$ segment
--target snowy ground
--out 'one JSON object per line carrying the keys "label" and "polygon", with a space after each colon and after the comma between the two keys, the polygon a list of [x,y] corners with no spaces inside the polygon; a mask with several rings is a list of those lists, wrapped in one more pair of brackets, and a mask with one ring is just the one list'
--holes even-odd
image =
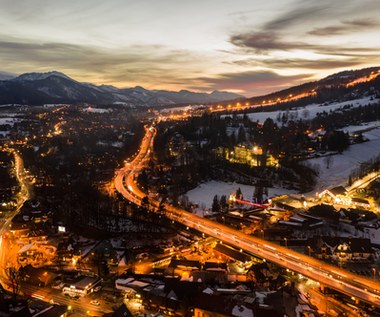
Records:
{"label": "snowy ground", "polygon": [[96,113],[106,113],[111,111],[111,109],[96,108],[90,107],[88,107],[83,109],[83,112]]}
{"label": "snowy ground", "polygon": [[[251,200],[255,189],[255,187],[253,186],[236,183],[227,183],[213,180],[202,184],[186,193],[189,198],[189,201],[198,205],[202,209],[211,209],[213,199],[216,194],[219,198],[223,195],[229,196],[230,194],[235,192],[240,186],[244,199]],[[280,195],[287,194],[295,193],[295,191],[291,191],[286,189],[276,188],[268,188],[269,198]]]}
{"label": "snowy ground", "polygon": [[[351,145],[348,150],[345,151],[341,154],[337,154],[330,157],[331,159],[329,168],[326,167],[326,157],[315,158],[305,161],[312,165],[319,166],[319,170],[320,172],[317,184],[315,188],[314,192],[319,192],[325,189],[340,185],[347,185],[348,177],[352,171],[359,167],[360,163],[365,162],[374,157],[378,156],[380,153],[380,128],[376,128],[362,134],[370,141],[362,143]],[[355,128],[352,127],[347,127],[348,132],[349,131]]]}
{"label": "snowy ground", "polygon": [[[320,173],[318,179],[315,189],[310,194],[323,191],[325,189],[340,185],[347,186],[348,177],[352,171],[359,167],[360,163],[364,162],[380,154],[380,122],[373,122],[365,126],[350,126],[344,129],[351,132],[366,129],[370,127],[378,127],[362,134],[370,141],[352,145],[348,149],[341,154],[330,156],[330,165],[328,169],[326,161],[327,157],[316,158],[305,161],[313,166],[318,168]],[[214,195],[220,196],[225,195],[227,196],[235,191],[240,187],[244,197],[250,201],[254,192],[254,186],[245,185],[236,183],[228,183],[216,181],[210,181],[200,185],[186,193],[190,202],[197,204],[201,209],[206,210],[211,208]],[[280,195],[287,194],[293,194],[296,192],[280,188],[269,188],[269,198]]]}
{"label": "snowy ground", "polygon": [[19,122],[20,120],[19,118],[5,117],[0,117],[0,125],[8,125],[13,126],[15,122]]}
{"label": "snowy ground", "polygon": [[[360,125],[353,125],[345,127],[339,130],[350,133],[351,134],[355,132],[358,132],[376,128],[380,128],[380,121],[373,121],[371,122],[367,122]],[[370,134],[370,132],[366,133],[369,134]]]}
{"label": "snowy ground", "polygon": [[[293,117],[295,119],[311,119],[316,117],[317,113],[321,113],[324,111],[328,112],[337,110],[342,107],[349,105],[351,105],[354,107],[358,107],[363,105],[367,105],[371,103],[378,103],[380,99],[371,100],[371,97],[365,97],[357,99],[343,102],[333,103],[327,105],[317,104],[313,104],[303,107],[297,108],[297,110],[281,111],[266,112],[252,113],[246,115],[253,121],[258,121],[262,123],[268,118],[274,119],[275,123],[279,115],[282,116],[285,112],[290,120]],[[221,116],[225,117],[226,115]]]}

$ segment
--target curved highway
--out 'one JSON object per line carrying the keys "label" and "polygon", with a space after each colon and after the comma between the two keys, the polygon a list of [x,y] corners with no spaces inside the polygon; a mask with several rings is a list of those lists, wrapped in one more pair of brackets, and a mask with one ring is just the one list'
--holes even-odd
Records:
{"label": "curved highway", "polygon": [[[355,299],[364,301],[380,307],[380,284],[374,281],[351,273],[347,271],[284,247],[278,245],[255,237],[244,234],[239,231],[226,226],[195,215],[186,211],[169,205],[165,205],[167,217],[189,227],[219,239],[221,243],[225,242],[236,247],[296,272],[321,283],[321,285],[330,287],[348,295]],[[123,168],[116,173],[115,184],[116,190],[128,200],[140,206],[142,199],[148,195],[141,191],[135,183],[135,178],[140,171],[145,167],[150,155],[156,131],[154,127],[146,127],[146,133],[140,147],[138,155],[129,163]],[[150,199],[149,203],[156,208],[159,204],[158,201]]]}

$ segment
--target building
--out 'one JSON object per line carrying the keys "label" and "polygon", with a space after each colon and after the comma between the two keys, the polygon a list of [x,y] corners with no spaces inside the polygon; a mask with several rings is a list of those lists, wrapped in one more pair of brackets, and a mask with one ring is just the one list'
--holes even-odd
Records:
{"label": "building", "polygon": [[105,313],[104,317],[133,317],[133,315],[128,309],[125,304],[122,304],[117,310],[112,313],[106,314]]}
{"label": "building", "polygon": [[242,250],[241,252],[230,247],[224,244],[217,243],[214,249],[214,250],[233,260],[237,261],[240,266],[245,267],[249,267],[252,263],[252,257],[244,252]]}
{"label": "building", "polygon": [[334,237],[314,237],[308,240],[308,246],[316,257],[320,259],[333,260],[337,261],[340,263],[350,261],[364,261],[368,260],[373,253],[370,239],[362,238]]}
{"label": "building", "polygon": [[367,200],[359,198],[352,198],[351,200],[351,204],[356,207],[367,209],[371,208],[370,207],[370,203]]}
{"label": "building", "polygon": [[47,308],[32,315],[34,317],[65,317],[69,316],[71,312],[66,305],[51,305],[47,307]]}
{"label": "building", "polygon": [[222,295],[217,295],[201,293],[194,299],[193,310],[193,317],[223,317],[236,316],[267,317],[265,316],[277,317],[284,316],[284,313],[281,314],[278,310],[273,307],[270,302],[267,304],[260,304],[258,300],[249,296],[240,296],[236,295],[232,296]]}
{"label": "building", "polygon": [[68,286],[66,286],[62,289],[63,293],[73,297],[76,296],[84,296],[93,292],[94,292],[94,289],[102,283],[102,279],[97,277],[81,276]]}
{"label": "building", "polygon": [[[268,166],[278,166],[278,161],[273,156],[269,154],[265,155],[260,147],[256,146],[240,145],[236,145],[232,151],[225,151],[225,159],[233,163],[238,163],[248,165],[252,167],[263,166],[261,165]],[[222,153],[224,152],[219,150],[217,153]]]}
{"label": "building", "polygon": [[350,204],[350,200],[347,196],[347,190],[342,186],[338,186],[330,189],[327,189],[318,194],[318,196],[321,200],[323,198],[328,201],[339,204],[343,204],[348,205]]}
{"label": "building", "polygon": [[368,209],[370,208],[370,204],[367,200],[359,198],[353,198],[349,196],[347,191],[343,186],[339,186],[337,187],[333,187],[335,188],[325,190],[319,194],[318,195],[319,198],[325,200],[330,203],[343,205]]}

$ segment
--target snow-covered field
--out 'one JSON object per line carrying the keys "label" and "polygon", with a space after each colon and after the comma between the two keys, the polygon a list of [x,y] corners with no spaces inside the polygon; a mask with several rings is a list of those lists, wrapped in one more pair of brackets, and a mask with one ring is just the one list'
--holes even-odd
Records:
{"label": "snow-covered field", "polygon": [[112,111],[111,109],[96,108],[90,107],[88,107],[83,109],[84,112],[95,113],[106,113]]}
{"label": "snow-covered field", "polygon": [[15,122],[19,122],[20,120],[19,118],[5,117],[0,117],[0,125],[8,125],[13,126]]}
{"label": "snow-covered field", "polygon": [[[342,154],[338,154],[331,157],[330,167],[326,169],[326,157],[322,157],[309,160],[307,162],[315,166],[319,166],[320,174],[314,192],[320,191],[326,188],[340,185],[344,185],[347,181],[349,174],[358,167],[362,163],[380,154],[380,121],[374,121],[358,126],[350,126],[340,129],[351,133],[358,131],[363,131],[371,129],[362,134],[371,141],[360,144],[351,145],[349,149]],[[272,119],[276,122],[277,118],[282,116],[285,112],[289,118],[299,119],[302,118],[311,119],[316,117],[317,113],[336,111],[347,105],[352,105],[352,107],[357,107],[379,102],[379,99],[370,100],[374,97],[369,96],[343,102],[333,103],[327,105],[313,104],[295,110],[267,112],[253,113],[247,114],[251,121],[258,121],[262,123],[268,118]],[[230,134],[237,131],[226,131]]]}
{"label": "snow-covered field", "polygon": [[[380,128],[380,121],[373,121],[371,122],[367,122],[360,125],[353,125],[345,127],[339,130],[350,133],[351,134],[355,132],[367,130],[376,128]],[[370,134],[370,132],[367,133]]]}
{"label": "snow-covered field", "polygon": [[[352,145],[348,149],[341,154],[337,154],[329,157],[330,160],[328,169],[326,164],[327,157],[316,158],[304,161],[319,169],[319,177],[315,189],[310,194],[323,191],[324,189],[334,187],[340,185],[347,185],[348,178],[351,172],[360,166],[360,163],[364,162],[380,154],[380,122],[373,122],[363,126],[350,126],[343,129],[351,132],[366,129],[372,127],[378,127],[362,134],[370,141]],[[250,201],[254,192],[254,186],[245,185],[236,183],[228,183],[216,181],[210,181],[200,185],[186,193],[192,203],[198,204],[201,209],[211,209],[213,197],[216,195],[220,196],[225,195],[227,196],[235,191],[240,187],[244,197]],[[279,188],[268,188],[269,198],[280,195],[287,194],[293,194],[297,192]]]}
{"label": "snow-covered field", "polygon": [[[378,156],[380,153],[380,128],[376,128],[362,134],[370,141],[362,143],[351,145],[348,150],[344,151],[342,154],[338,154],[331,156],[330,165],[327,169],[326,157],[315,158],[307,161],[306,162],[319,167],[320,172],[317,184],[314,191],[319,192],[325,189],[340,185],[347,185],[348,177],[352,171],[359,167],[360,163],[365,162],[374,157]],[[352,128],[347,127],[349,131]]]}
{"label": "snow-covered field", "polygon": [[[188,197],[190,202],[197,204],[202,209],[211,209],[213,199],[216,194],[219,198],[223,195],[229,196],[230,194],[235,192],[240,186],[244,199],[252,200],[253,195],[255,188],[254,186],[247,185],[236,183],[229,183],[218,181],[213,180],[202,184],[186,193]],[[268,192],[269,198],[280,195],[287,194],[295,193],[295,191],[291,191],[286,189],[278,188],[268,188]]]}
{"label": "snow-covered field", "polygon": [[[379,102],[379,99],[371,100],[371,96],[361,98],[342,102],[332,103],[327,105],[317,104],[313,104],[303,107],[297,108],[297,110],[281,111],[266,112],[252,113],[246,115],[253,121],[258,121],[262,123],[268,118],[270,118],[276,122],[277,118],[283,114],[287,114],[289,119],[293,117],[295,119],[300,119],[302,118],[307,119],[311,119],[316,117],[317,113],[321,113],[324,111],[329,112],[338,110],[338,109],[348,105],[352,105],[353,107],[357,107]],[[221,116],[225,117],[226,115]]]}

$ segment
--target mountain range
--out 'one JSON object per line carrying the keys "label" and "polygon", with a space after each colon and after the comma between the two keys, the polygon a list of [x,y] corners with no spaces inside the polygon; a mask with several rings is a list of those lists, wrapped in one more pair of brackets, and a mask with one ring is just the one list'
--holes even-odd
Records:
{"label": "mountain range", "polygon": [[70,103],[113,104],[119,103],[136,106],[155,106],[182,104],[220,103],[225,104],[233,100],[256,105],[265,105],[290,102],[294,105],[301,105],[313,102],[320,102],[358,95],[372,91],[380,96],[380,67],[373,67],[357,70],[348,70],[331,75],[320,80],[306,83],[262,96],[247,98],[230,92],[216,91],[209,94],[182,90],[178,92],[162,90],[148,90],[139,86],[131,88],[118,88],[108,85],[96,85],[89,83],[79,82],[60,72],[55,71],[44,73],[28,73],[17,76],[0,71],[0,104],[29,104]]}
{"label": "mountain range", "polygon": [[155,106],[176,104],[197,103],[210,103],[243,98],[243,96],[229,92],[217,91],[210,93],[201,93],[182,90],[178,92],[162,90],[148,90],[139,86],[132,88],[126,88],[122,89],[107,85],[102,85],[98,86],[90,83],[79,82],[60,72],[54,71],[45,73],[27,73],[12,78],[12,75],[0,72],[0,104],[33,104],[66,103],[85,103],[100,104],[123,103],[136,106]]}

